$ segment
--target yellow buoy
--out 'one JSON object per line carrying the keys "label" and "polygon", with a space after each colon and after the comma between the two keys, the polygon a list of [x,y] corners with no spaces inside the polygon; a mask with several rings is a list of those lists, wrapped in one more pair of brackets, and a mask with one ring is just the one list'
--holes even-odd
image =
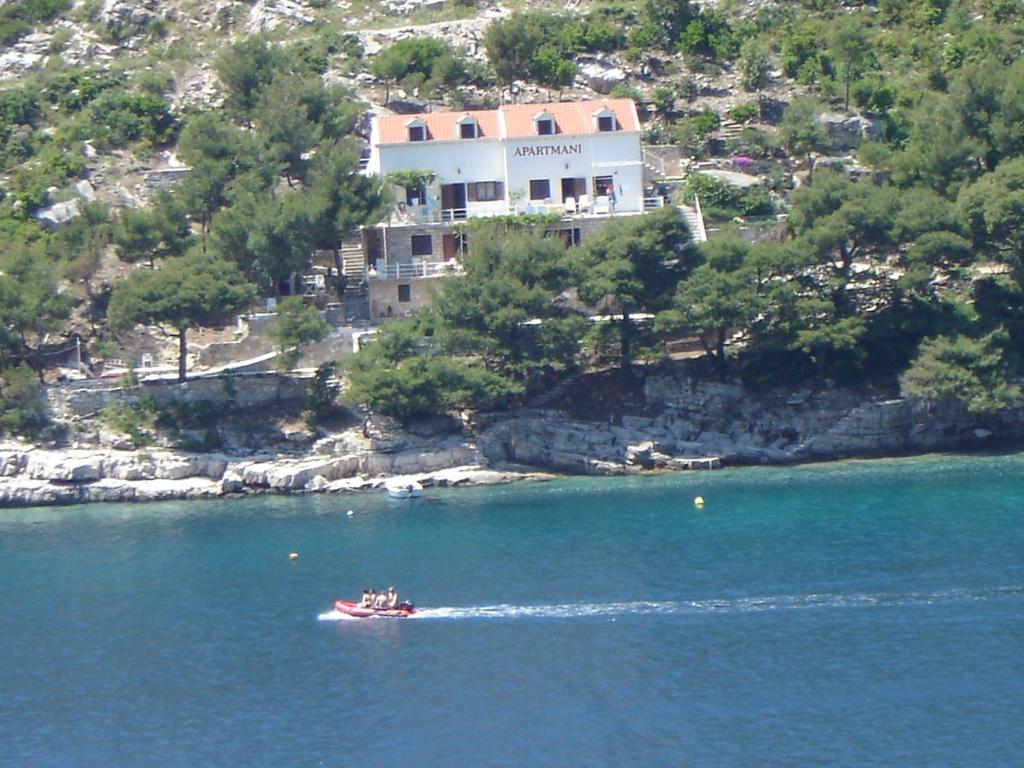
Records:
{"label": "yellow buoy", "polygon": [[694,500],[694,505],[699,508],[704,507],[705,503],[703,497],[697,496]]}
{"label": "yellow buoy", "polygon": [[297,552],[293,552],[289,554],[289,559],[293,561],[297,560],[299,556]]}

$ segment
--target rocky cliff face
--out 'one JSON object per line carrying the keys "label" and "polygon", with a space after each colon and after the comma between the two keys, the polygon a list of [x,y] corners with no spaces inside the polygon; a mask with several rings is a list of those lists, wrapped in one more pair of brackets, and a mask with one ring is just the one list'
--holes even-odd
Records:
{"label": "rocky cliff face", "polygon": [[984,423],[961,412],[931,411],[906,399],[871,399],[847,390],[755,395],[738,384],[703,381],[680,375],[651,376],[643,385],[648,415],[621,415],[600,422],[575,419],[560,411],[525,411],[486,422],[479,439],[483,453],[490,461],[507,461],[575,473],[601,474],[629,472],[653,468],[696,468],[721,464],[773,464],[855,457],[876,457],[1014,443],[1024,422],[1024,413],[1007,414],[1004,419]]}
{"label": "rocky cliff face", "polygon": [[404,430],[385,419],[373,418],[358,426],[322,437],[305,450],[242,456],[79,447],[65,450],[46,450],[22,444],[0,445],[0,506],[200,498],[251,493],[341,492],[379,488],[387,477],[402,476],[430,485],[501,482],[538,475],[531,470],[600,475],[634,474],[652,470],[714,469],[724,464],[776,464],[858,457],[872,457],[1017,444],[1024,433],[1024,410],[982,423],[964,413],[932,411],[905,399],[874,399],[846,390],[755,395],[736,383],[708,381],[677,373],[649,376],[643,386],[643,402],[633,404],[632,413],[620,413],[598,420],[584,420],[557,409],[479,415],[471,426],[445,420]]}

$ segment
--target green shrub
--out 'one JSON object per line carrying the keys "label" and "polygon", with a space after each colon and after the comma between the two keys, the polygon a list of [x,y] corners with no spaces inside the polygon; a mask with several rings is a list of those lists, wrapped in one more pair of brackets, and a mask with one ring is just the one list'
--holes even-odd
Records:
{"label": "green shrub", "polygon": [[615,85],[610,92],[610,97],[618,99],[630,99],[639,105],[644,101],[641,91],[635,86],[626,82],[622,82]]}
{"label": "green shrub", "polygon": [[341,387],[334,381],[337,373],[337,363],[329,362],[321,365],[317,368],[306,396],[305,405],[310,415],[309,421],[314,425],[328,420],[336,416],[340,412],[337,400]]}
{"label": "green shrub", "polygon": [[124,74],[81,69],[55,75],[46,82],[42,89],[42,97],[63,112],[72,113],[83,110],[103,93],[115,88],[122,88],[125,84]]}
{"label": "green shrub", "polygon": [[145,141],[153,145],[163,145],[173,138],[177,125],[175,118],[170,114],[166,101],[161,97],[150,94],[134,94],[123,92],[108,91],[98,96],[90,106],[87,116],[77,121],[72,135],[77,139],[94,141],[97,145],[105,147],[122,147],[138,141]]}
{"label": "green shrub", "polygon": [[15,3],[8,3],[0,7],[0,44],[8,47],[30,32],[36,23],[48,20],[71,6],[71,0],[22,0]]}
{"label": "green shrub", "polygon": [[734,106],[729,110],[728,115],[730,119],[736,122],[745,123],[753,121],[759,117],[760,111],[756,102],[748,102]]}
{"label": "green shrub", "polygon": [[0,121],[9,124],[36,125],[40,117],[41,113],[38,94],[35,90],[28,87],[20,87],[0,92]]}
{"label": "green shrub", "polygon": [[719,113],[708,107],[691,119],[694,131],[700,136],[705,137],[717,131],[721,124],[721,119]]}
{"label": "green shrub", "polygon": [[99,421],[111,429],[128,436],[134,447],[138,448],[149,444],[151,440],[147,432],[155,427],[155,414],[146,406],[140,403],[136,404],[123,403],[116,401],[109,401],[99,415]]}
{"label": "green shrub", "polygon": [[0,431],[12,434],[31,436],[46,424],[47,420],[37,375],[28,365],[22,363],[16,366],[0,371]]}

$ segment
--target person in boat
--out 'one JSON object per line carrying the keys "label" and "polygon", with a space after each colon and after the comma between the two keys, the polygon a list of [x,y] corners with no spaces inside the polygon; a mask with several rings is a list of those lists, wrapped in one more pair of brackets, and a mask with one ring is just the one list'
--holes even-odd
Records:
{"label": "person in boat", "polygon": [[388,601],[387,607],[390,609],[395,609],[398,604],[398,594],[394,587],[390,586],[387,591]]}
{"label": "person in boat", "polygon": [[376,596],[373,607],[378,610],[382,610],[388,608],[388,596],[386,591],[382,591],[381,593]]}
{"label": "person in boat", "polygon": [[372,607],[372,600],[371,595],[369,589],[364,589],[361,601],[358,607],[368,608]]}

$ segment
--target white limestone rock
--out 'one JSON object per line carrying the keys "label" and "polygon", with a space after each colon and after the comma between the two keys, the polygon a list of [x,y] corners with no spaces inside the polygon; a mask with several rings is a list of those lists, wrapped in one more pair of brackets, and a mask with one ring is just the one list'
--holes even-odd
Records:
{"label": "white limestone rock", "polygon": [[229,469],[224,474],[220,482],[221,492],[225,494],[235,494],[243,492],[245,484],[242,475],[233,469]]}
{"label": "white limestone rock", "polygon": [[596,61],[585,65],[579,69],[579,78],[581,82],[596,92],[603,94],[608,94],[618,85],[625,82],[627,77],[625,72],[619,67],[599,61]]}
{"label": "white limestone rock", "polygon": [[29,478],[64,483],[84,483],[99,480],[103,475],[103,460],[101,455],[91,453],[32,451],[28,456],[25,473]]}
{"label": "white limestone rock", "polygon": [[50,205],[35,212],[34,217],[46,228],[51,230],[56,229],[80,215],[79,199],[73,199],[68,201],[55,203]]}

